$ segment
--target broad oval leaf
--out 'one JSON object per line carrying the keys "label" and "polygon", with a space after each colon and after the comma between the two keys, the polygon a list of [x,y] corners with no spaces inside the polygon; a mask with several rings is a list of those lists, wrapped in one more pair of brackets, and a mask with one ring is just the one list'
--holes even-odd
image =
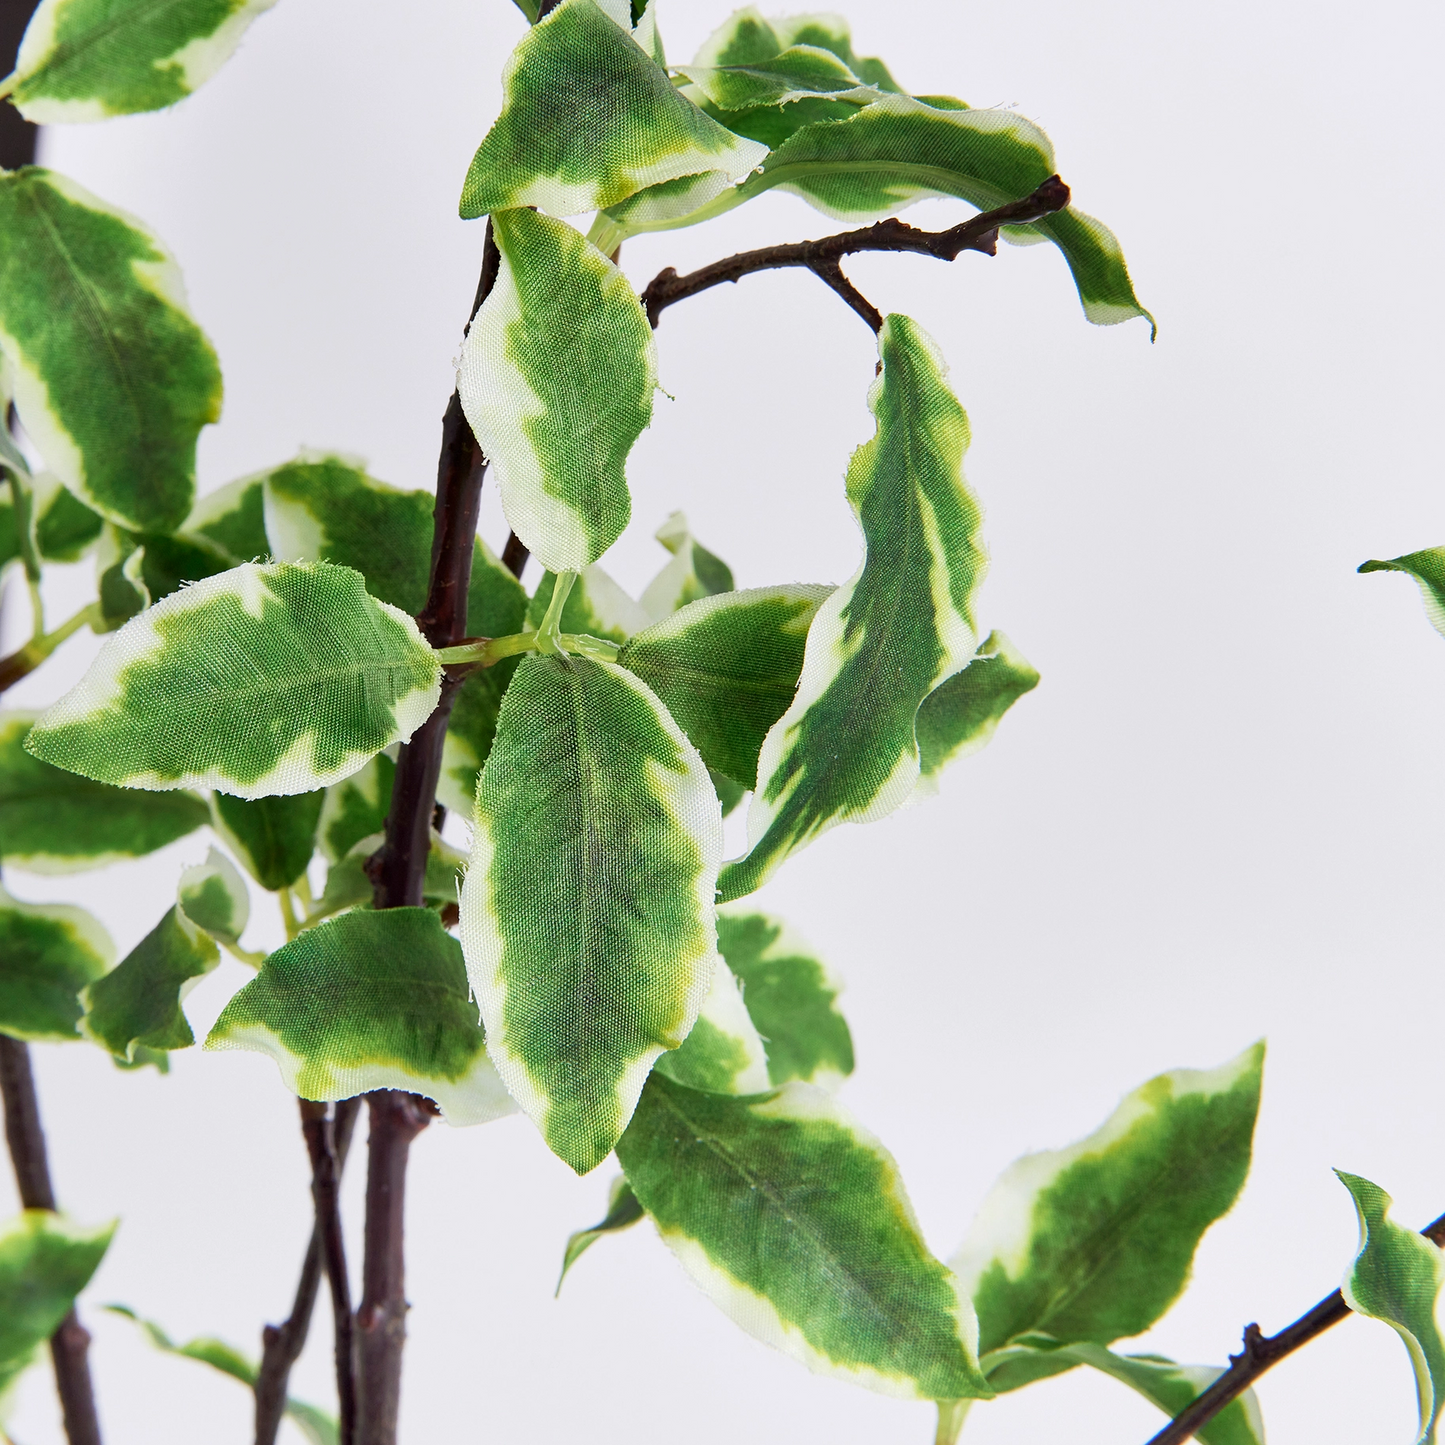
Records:
{"label": "broad oval leaf", "polygon": [[394,761],[382,752],[349,777],[327,789],[317,832],[320,848],[329,863],[334,865],[347,855],[357,843],[383,831],[389,811],[396,770]]}
{"label": "broad oval leaf", "polygon": [[80,996],[87,985],[104,975],[114,961],[114,946],[101,923],[81,908],[64,905],[22,903],[0,889],[0,1033],[26,1041],[73,1040],[81,1037],[77,1027],[84,1011]]}
{"label": "broad oval leaf", "polygon": [[567,1274],[584,1252],[605,1235],[625,1231],[646,1216],[625,1176],[619,1175],[613,1180],[609,1190],[608,1206],[603,1219],[591,1227],[574,1232],[567,1240],[562,1265],[554,1295],[559,1295]]}
{"label": "broad oval leaf", "polygon": [[460,206],[464,219],[530,205],[555,216],[576,215],[611,206],[652,184],[704,172],[720,172],[735,182],[763,161],[766,148],[727,131],[677,92],[666,73],[638,43],[589,0],[566,0],[523,37],[504,70],[504,108],[471,162]]}
{"label": "broad oval leaf", "polygon": [[727,564],[703,546],[692,536],[685,514],[679,511],[671,514],[655,534],[655,538],[673,556],[644,591],[639,602],[650,623],[660,621],[688,603],[704,597],[734,591],[735,585],[733,575]]}
{"label": "broad oval leaf", "polygon": [[621,667],[580,657],[534,655],[523,659],[505,696],[496,738],[477,790],[472,858],[461,898],[461,934],[471,983],[481,1006],[493,1059],[510,1092],[539,1126],[551,1149],[581,1174],[598,1165],[623,1133],[654,1060],[687,1037],[709,988],[716,960],[714,890],[721,849],[720,807],[704,765],[655,695]]}
{"label": "broad oval leaf", "polygon": [[178,888],[178,904],[191,922],[221,943],[234,948],[249,922],[250,898],[244,880],[227,857],[212,847],[204,863],[192,866],[183,871]]}
{"label": "broad oval leaf", "polygon": [[263,481],[256,477],[243,477],[199,498],[181,528],[182,533],[206,541],[227,557],[231,566],[269,559],[271,550],[265,527]]}
{"label": "broad oval leaf", "polygon": [[759,1031],[744,1002],[737,980],[723,960],[715,965],[712,985],[700,1008],[696,1022],[679,1048],[661,1055],[654,1067],[671,1079],[690,1088],[739,1095],[763,1093],[770,1087],[768,1056]]}
{"label": "broad oval leaf", "polygon": [[865,557],[857,573],[823,603],[811,625],[797,695],[763,743],[748,821],[749,854],[723,869],[721,897],[733,899],[758,888],[792,852],[841,822],[872,822],[898,809],[914,792],[920,769],[915,721],[920,705],[939,684],[966,665],[976,647],[972,598],[987,565],[981,542],[982,510],[962,475],[962,458],[969,441],[968,418],[946,383],[946,366],[930,338],[909,318],[892,314],[879,335],[882,372],[868,398],[878,423],[875,437],[855,451],[847,472],[847,495],[864,535]]}
{"label": "broad oval leaf", "polygon": [[74,0],[41,0],[22,39],[14,74],[5,81],[5,91],[26,119],[42,125],[97,121],[112,116],[163,109],[186,97],[211,77],[233,53],[250,23],[276,0]]}
{"label": "broad oval leaf", "polygon": [[190,315],[179,270],[169,252],[138,220],[96,198],[63,176],[34,166],[0,175],[0,347],[13,379],[15,404],[26,430],[54,474],[92,508],[131,530],[165,532],[181,525],[193,503],[196,442],[200,428],[220,417],[221,376],[213,349]]}
{"label": "broad oval leaf", "polygon": [[[651,327],[631,286],[616,266],[570,225],[522,208],[493,217],[493,231],[501,258],[496,284],[472,323],[464,344],[457,384],[466,417],[496,472],[503,507],[512,529],[544,566],[553,571],[579,571],[599,558],[624,530],[632,509],[623,466],[635,441],[651,419],[657,357]],[[570,0],[555,16],[574,6],[595,10],[590,0]]]}
{"label": "broad oval leaf", "polygon": [[480,1124],[516,1111],[489,1060],[484,1035],[471,1002],[460,948],[430,910],[415,907],[348,913],[303,933],[270,956],[258,976],[230,1000],[205,1042],[208,1050],[243,1048],[275,1059],[287,1087],[304,1099],[339,1100],[376,1089],[402,1089],[433,1098],[450,1124]]}
{"label": "broad oval leaf", "polygon": [[821,1372],[905,1399],[987,1397],[992,1393],[978,1368],[973,1313],[948,1272],[925,1245],[892,1156],[824,1091],[794,1081],[775,1093],[746,1098],[690,1090],[654,1073],[616,1153],[636,1196],[693,1280],[745,1331]]}
{"label": "broad oval leaf", "polygon": [[1142,1333],[1158,1320],[1185,1288],[1196,1247],[1207,1228],[1231,1208],[1248,1173],[1265,1049],[1261,1042],[1214,1071],[1179,1070],[1158,1076],[1129,1095],[1096,1133],[1067,1148],[1024,1156],[1004,1172],[983,1203],[968,1236],[950,1263],[979,1311],[981,1353],[988,1368],[990,1353],[1013,1344],[1103,1344]]}
{"label": "broad oval leaf", "polygon": [[35,479],[33,493],[33,520],[36,550],[45,561],[76,562],[99,542],[105,520],[77,498],[51,473],[43,473]]}
{"label": "broad oval leaf", "polygon": [[1388,560],[1369,560],[1359,566],[1358,572],[1365,573],[1392,571],[1405,573],[1413,578],[1419,586],[1427,618],[1436,631],[1445,636],[1445,547],[1426,549]]}
{"label": "broad oval leaf", "polygon": [[305,793],[246,799],[221,793],[212,793],[212,821],[216,832],[238,857],[246,869],[265,888],[274,892],[291,885],[303,876],[316,851],[318,829],[326,794],[325,789]]}
{"label": "broad oval leaf", "polygon": [[246,564],[178,592],[131,621],[109,639],[81,683],[42,715],[25,743],[32,756],[101,781],[154,791],[202,786],[244,798],[303,793],[342,780],[391,743],[407,740],[435,708],[440,688],[440,666],[410,617],[366,594],[361,576],[352,569],[320,564]]}

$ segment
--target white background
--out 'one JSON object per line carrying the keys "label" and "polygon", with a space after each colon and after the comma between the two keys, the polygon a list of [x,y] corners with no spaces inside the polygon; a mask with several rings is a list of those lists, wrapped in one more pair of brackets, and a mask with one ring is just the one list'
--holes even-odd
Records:
{"label": "white background", "polygon": [[[1164,1067],[1215,1065],[1263,1034],[1271,1050],[1254,1172],[1238,1209],[1205,1239],[1191,1291],[1147,1343],[1184,1360],[1221,1363],[1249,1319],[1275,1330],[1335,1286],[1354,1245],[1354,1214],[1331,1165],[1376,1178],[1416,1226],[1445,1208],[1445,1151],[1438,1126],[1442,863],[1440,730],[1445,654],[1406,578],[1354,575],[1358,562],[1445,542],[1439,463],[1439,8],[1414,0],[1358,5],[1229,0],[1209,6],[853,0],[858,51],[883,54],[905,88],[1016,108],[1047,127],[1078,203],[1115,228],[1161,331],[1086,324],[1061,257],[1049,246],[940,263],[894,255],[854,260],[849,271],[879,307],[915,315],[941,343],[975,431],[966,469],[986,504],[992,564],[981,621],[1007,630],[1045,679],[934,801],[874,827],[838,829],[794,861],[758,901],[794,921],[845,978],[860,1067],[844,1098],[897,1154],[930,1243],[950,1253],[997,1172],[1024,1150],[1065,1144],[1096,1126],[1125,1091]],[[454,215],[466,163],[499,105],[499,71],[525,23],[504,0],[280,0],[213,83],[172,112],[46,134],[43,159],[149,221],[174,249],[226,371],[226,417],[201,440],[203,490],[315,446],[357,453],[394,484],[428,488],[482,235]],[[818,1378],[745,1337],[691,1286],[646,1225],[597,1247],[551,1300],[563,1237],[600,1216],[611,1165],[579,1182],[516,1117],[475,1131],[429,1128],[412,1154],[404,1440],[418,1442],[927,1442],[932,1412]],[[58,1191],[81,1220],[124,1219],[84,1307],[110,1442],[246,1442],[249,1400],[226,1378],[153,1353],[97,1304],[121,1299],[185,1337],[208,1332],[255,1350],[260,1324],[284,1315],[308,1226],[307,1174],[293,1106],[265,1059],[182,1053],[170,1078],[116,1073],[97,1050],[35,1049]],[[840,485],[849,452],[873,430],[863,402],[875,356],[867,329],[812,277],[776,272],[677,306],[662,322],[660,403],[631,465],[635,523],[606,564],[634,590],[665,560],[650,531],[679,505],[744,584],[845,579],[860,546]],[[1267,1378],[1260,1391],[1275,1442],[1407,1441],[1415,1411],[1404,1351],[1384,1326],[1352,1319]],[[1118,1384],[1079,1373],[975,1410],[966,1440],[1142,1443],[1161,1417]],[[796,199],[773,194],[708,227],[630,241],[623,262],[636,283],[752,245],[835,229]],[[143,864],[62,880],[8,874],[18,895],[81,900],[103,916],[124,951],[151,926],[201,834]],[[662,23],[671,56],[685,59],[725,12],[696,0],[668,0]],[[45,1372],[33,1373],[13,1427],[27,1445],[60,1440]],[[79,674],[95,644],[80,637],[9,702],[47,702]],[[296,1392],[330,1403],[325,1296]],[[202,1033],[245,972],[227,964],[191,997]],[[910,213],[919,225],[949,224],[967,208],[937,201]],[[489,485],[483,530],[497,548],[506,531]],[[351,1169],[345,1208],[358,1234],[362,1168]],[[280,939],[264,898],[248,943]]]}

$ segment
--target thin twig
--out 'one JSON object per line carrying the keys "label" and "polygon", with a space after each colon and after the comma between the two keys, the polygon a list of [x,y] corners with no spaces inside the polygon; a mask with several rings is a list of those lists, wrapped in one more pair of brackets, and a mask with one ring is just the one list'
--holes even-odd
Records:
{"label": "thin twig", "polygon": [[663,309],[689,296],[758,271],[797,266],[811,270],[835,290],[876,330],[881,329],[881,316],[844,277],[838,264],[843,256],[867,251],[912,252],[951,262],[965,249],[995,255],[1000,226],[1030,224],[1069,205],[1070,190],[1056,174],[1041,184],[1031,195],[978,215],[943,232],[922,232],[893,217],[864,228],[812,241],[776,245],[728,257],[680,277],[672,267],[659,272],[640,297],[654,328]]}
{"label": "thin twig", "polygon": [[509,536],[500,559],[514,577],[520,579],[530,555],[529,550],[513,530]]}
{"label": "thin twig", "polygon": [[[1173,1420],[1148,1441],[1146,1445],[1183,1445],[1273,1366],[1352,1313],[1338,1289],[1274,1336],[1264,1336],[1255,1322],[1245,1327],[1242,1352],[1230,1357],[1230,1367]],[[1419,1232],[1436,1244],[1445,1245],[1445,1214]]]}

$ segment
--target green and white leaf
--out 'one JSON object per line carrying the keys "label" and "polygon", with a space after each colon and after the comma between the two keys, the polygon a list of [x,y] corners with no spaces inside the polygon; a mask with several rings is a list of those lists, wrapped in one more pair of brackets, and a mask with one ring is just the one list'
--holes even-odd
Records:
{"label": "green and white leaf", "polygon": [[1195,1250],[1206,1229],[1232,1207],[1248,1171],[1265,1051],[1261,1042],[1214,1071],[1179,1070],[1160,1075],[1127,1096],[1100,1130],[1070,1147],[1024,1156],[1004,1172],[983,1203],[967,1237],[950,1263],[979,1314],[980,1348],[987,1369],[992,1353],[1013,1345],[1105,1344],[1146,1331],[1175,1302],[1188,1280]]}
{"label": "green and white leaf", "polygon": [[796,696],[763,743],[748,821],[749,854],[725,866],[719,886],[722,899],[737,898],[759,887],[791,853],[842,822],[873,822],[902,806],[915,790],[921,767],[914,723],[921,704],[940,683],[967,665],[976,647],[972,598],[987,565],[981,542],[982,510],[962,475],[962,458],[970,439],[967,417],[946,383],[946,367],[932,340],[908,317],[890,315],[880,333],[881,374],[868,395],[878,425],[875,437],[854,452],[847,473],[847,495],[863,534],[866,555],[857,573],[822,604],[808,632],[805,658]]}
{"label": "green and white leaf", "polygon": [[762,65],[792,47],[805,46],[825,50],[869,85],[886,92],[899,90],[881,59],[874,57],[860,57],[854,52],[849,24],[843,17],[833,14],[815,13],[765,19],[753,6],[735,11],[709,37],[693,60],[694,66],[721,67]]}
{"label": "green and white leaf", "polygon": [[0,712],[0,854],[6,863],[37,874],[62,873],[98,867],[117,860],[144,856],[202,827],[210,818],[204,802],[187,792],[143,793],[95,782],[30,756],[23,744],[38,715],[28,712]]}
{"label": "green and white leaf", "polygon": [[738,1095],[761,1094],[771,1087],[768,1058],[762,1038],[746,1006],[736,978],[721,959],[714,970],[712,986],[701,1007],[694,1026],[678,1049],[662,1054],[654,1067],[671,1079],[690,1088]]}
{"label": "green and white leaf", "polygon": [[[384,844],[384,833],[379,832],[357,841],[345,857],[330,867],[322,897],[309,916],[310,921],[328,917],[352,908],[373,906],[374,885],[366,872],[366,862]],[[466,856],[449,844],[433,829],[430,833],[430,848],[423,879],[423,897],[427,906],[436,908],[457,904]]]}
{"label": "green and white leaf", "polygon": [[599,1239],[608,1234],[625,1231],[646,1216],[625,1176],[619,1175],[613,1180],[609,1190],[608,1206],[603,1219],[595,1225],[576,1232],[569,1236],[564,1252],[564,1257],[555,1293],[559,1295],[567,1274],[581,1256]]}
{"label": "green and white leaf", "polygon": [[243,477],[199,498],[181,529],[183,534],[205,540],[227,556],[231,565],[270,559],[270,545],[265,528],[263,484],[258,477]]}
{"label": "green and white leaf", "polygon": [[949,1272],[928,1252],[894,1161],[880,1143],[820,1089],[796,1081],[762,1097],[742,1098],[690,1090],[654,1073],[616,1153],[636,1196],[694,1281],[744,1330],[816,1370],[905,1399],[986,1397],[992,1394],[978,1367],[973,1312]]}
{"label": "green and white leaf", "polygon": [[206,1040],[207,1050],[242,1049],[264,1054],[276,1061],[286,1087],[305,1099],[339,1100],[377,1089],[393,1088],[419,1093],[435,1100],[450,1124],[481,1124],[516,1110],[489,1059],[484,1035],[470,998],[461,949],[428,908],[351,912],[308,930],[270,956],[258,976],[231,999]]}
{"label": "green and white leaf", "polygon": [[1420,589],[1427,619],[1437,631],[1445,635],[1445,547],[1426,549],[1388,560],[1368,560],[1357,569],[1361,573],[1388,571],[1404,572],[1414,578]]}
{"label": "green and white leaf", "polygon": [[189,920],[219,942],[229,947],[236,946],[249,921],[250,899],[245,882],[230,860],[216,849],[211,847],[204,863],[191,866],[183,871],[178,888],[178,904]]}
{"label": "green and white leaf", "polygon": [[100,634],[115,631],[150,606],[152,600],[143,575],[144,549],[136,546],[134,535],[108,523],[98,543],[95,556],[98,598],[101,617],[93,629]]}
{"label": "green and white leaf", "polygon": [[32,495],[34,538],[37,552],[45,561],[74,562],[79,560],[99,542],[104,525],[104,519],[72,494],[53,473],[43,472],[34,479]]}
{"label": "green and white leaf", "polygon": [[368,596],[357,571],[322,563],[298,565],[247,564],[178,592],[131,621],[108,640],[80,684],[42,715],[25,744],[34,757],[102,781],[154,791],[201,786],[245,798],[303,793],[341,781],[390,744],[408,739],[435,708],[440,688],[440,666],[410,617]]}
{"label": "green and white leaf", "polygon": [[620,651],[617,662],[638,676],[657,694],[711,768],[749,789],[756,783],[759,753],[770,730],[794,703],[811,623],[834,588],[794,584],[724,593],[693,602],[636,635]]}
{"label": "green and white leaf", "polygon": [[763,160],[766,148],[727,131],[679,94],[660,65],[636,40],[589,0],[566,0],[522,38],[503,72],[503,109],[475,155],[464,186],[460,212],[465,219],[530,205],[554,216],[576,215],[615,205],[647,186],[705,172],[719,172],[737,182]]}
{"label": "green and white leaf", "polygon": [[862,81],[833,53],[813,45],[792,46],[769,59],[734,65],[714,67],[694,65],[675,67],[710,103],[724,111],[743,110],[763,106],[779,106],[807,98],[824,97],[866,103],[878,98],[880,93]]}
{"label": "green and white leaf", "polygon": [[643,592],[640,602],[649,622],[660,621],[688,603],[705,597],[733,591],[735,586],[731,568],[694,539],[690,531],[685,515],[680,511],[672,513],[655,534],[656,540],[673,556]]}
{"label": "green and white leaf", "polygon": [[134,1061],[138,1049],[173,1050],[191,1046],[195,1039],[181,1003],[200,980],[216,968],[220,960],[216,943],[178,904],[169,909],[157,925],[114,970],[89,985],[83,994],[86,1010],[80,1026],[84,1034],[122,1060]]}
{"label": "green and white leaf", "polygon": [[245,868],[266,889],[276,891],[295,883],[305,872],[316,850],[318,829],[326,794],[322,789],[306,793],[246,799],[216,792],[211,795],[212,824],[216,832],[239,859]]}
{"label": "green and white leaf", "polygon": [[763,1041],[771,1084],[777,1086],[796,1079],[834,1090],[854,1071],[854,1051],[849,1025],[836,1004],[843,987],[813,948],[784,921],[735,903],[718,908],[718,950],[742,987],[745,1006]]}
{"label": "green and white leaf", "polygon": [[14,73],[0,86],[28,121],[44,125],[99,121],[108,117],[163,109],[186,97],[211,77],[235,50],[249,24],[276,0],[156,0],[149,4],[116,4],[114,0],[43,0],[32,17],[20,46]]}
{"label": "green and white leaf", "polygon": [[[637,437],[650,422],[656,377],[656,347],[645,313],[624,274],[570,225],[524,208],[493,216],[493,232],[501,257],[497,282],[472,323],[464,345],[457,383],[467,419],[495,470],[507,521],[533,554],[551,571],[579,571],[597,560],[626,528],[631,506],[623,465]],[[617,33],[588,0],[568,0],[532,33],[537,34],[565,13],[592,10],[607,29]]]}
{"label": "green and white leaf", "polygon": [[11,378],[19,416],[50,470],[88,506],[132,530],[165,532],[178,527],[193,506],[197,433],[221,414],[221,375],[212,347],[189,314],[179,269],[168,251],[138,220],[102,201],[60,174],[27,166],[0,176],[0,347]]}
{"label": "green and white leaf", "polygon": [[103,976],[114,962],[114,946],[101,923],[82,909],[68,905],[22,903],[0,888],[0,1033],[25,1041],[73,1040],[81,1037],[77,1027],[84,1011],[80,996],[87,985]]}
{"label": "green and white leaf", "polygon": [[396,768],[393,759],[385,753],[379,753],[359,770],[326,790],[317,833],[320,849],[330,864],[338,863],[361,840],[382,832],[389,813]]}
{"label": "green and white leaf", "polygon": [[472,857],[461,900],[461,933],[471,983],[481,1009],[493,1058],[508,1089],[541,1129],[551,1149],[581,1174],[600,1164],[624,1130],[655,1059],[687,1038],[710,987],[716,960],[714,892],[721,849],[720,806],[704,764],[654,693],[617,665],[584,658],[535,654],[522,659],[504,700],[497,735],[477,792]]}
{"label": "green and white leaf", "polygon": [[[630,596],[598,563],[579,572],[564,601],[559,620],[559,631],[596,637],[622,644],[649,625],[650,619],[641,604]],[[541,578],[526,610],[526,627],[534,630],[540,626],[551,602],[557,575],[549,570]]]}
{"label": "green and white leaf", "polygon": [[1441,1332],[1438,1313],[1441,1289],[1445,1281],[1445,1253],[1432,1241],[1390,1220],[1391,1197],[1376,1185],[1359,1176],[1335,1170],[1354,1200],[1360,1227],[1360,1248],[1340,1287],[1346,1302],[1355,1313],[1383,1321],[1395,1330],[1407,1347],[1415,1377],[1420,1422],[1415,1445],[1431,1445],[1445,1404],[1445,1341]]}

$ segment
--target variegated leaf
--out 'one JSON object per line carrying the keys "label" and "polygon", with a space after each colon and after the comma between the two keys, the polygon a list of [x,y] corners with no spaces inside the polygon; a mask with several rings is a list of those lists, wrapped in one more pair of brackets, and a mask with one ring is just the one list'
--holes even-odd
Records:
{"label": "variegated leaf", "polygon": [[[589,635],[621,644],[648,626],[649,618],[639,602],[634,599],[597,563],[579,572],[565,599],[558,622],[560,632]],[[544,573],[526,609],[526,626],[534,630],[541,625],[551,601],[556,581],[556,573]]]}
{"label": "variegated leaf", "polygon": [[80,996],[86,986],[104,975],[114,962],[114,946],[101,923],[82,909],[68,905],[22,903],[0,890],[0,1034],[27,1041],[72,1040],[82,1037],[76,1028],[84,1012]]}
{"label": "variegated leaf", "polygon": [[351,912],[308,930],[270,956],[258,976],[231,999],[206,1040],[207,1050],[242,1049],[265,1054],[278,1063],[285,1086],[305,1099],[338,1100],[376,1089],[402,1089],[433,1098],[451,1124],[481,1124],[516,1110],[489,1060],[483,1032],[469,996],[461,949],[428,908]]}
{"label": "variegated leaf", "polygon": [[[521,208],[493,217],[494,234],[501,258],[496,284],[472,323],[464,344],[457,384],[467,419],[496,473],[504,512],[515,533],[547,569],[579,572],[606,551],[626,527],[631,504],[623,467],[630,449],[651,418],[657,364],[652,331],[634,291],[617,267],[567,223]],[[596,10],[590,0],[570,0],[536,29],[539,32],[568,10]],[[617,32],[599,13],[598,22]]]}
{"label": "variegated leaf", "polygon": [[807,98],[822,97],[866,102],[877,98],[879,93],[865,83],[831,52],[812,45],[792,46],[769,59],[715,67],[696,65],[674,67],[714,105],[723,111],[745,110],[761,106],[781,106]]}
{"label": "variegated leaf", "polygon": [[316,850],[318,828],[326,794],[323,789],[305,793],[247,799],[214,792],[211,798],[213,828],[251,874],[265,889],[276,891],[291,885],[303,876]]}
{"label": "variegated leaf", "polygon": [[35,873],[61,873],[99,867],[116,860],[144,856],[204,826],[210,816],[203,801],[188,792],[144,793],[99,783],[39,760],[25,751],[24,742],[38,715],[27,712],[4,712],[0,714],[0,856],[9,864]]}
{"label": "variegated leaf", "polygon": [[687,1037],[709,988],[716,959],[714,893],[721,848],[720,806],[702,761],[657,698],[624,668],[580,657],[533,655],[522,660],[504,700],[497,735],[477,792],[472,859],[462,894],[461,931],[472,986],[481,1006],[493,1058],[509,1090],[542,1130],[550,1148],[581,1174],[600,1164],[623,1131],[655,1059]]}
{"label": "variegated leaf", "polygon": [[117,630],[151,604],[148,588],[143,576],[144,549],[136,546],[133,534],[107,523],[97,546],[95,558],[100,619],[94,624],[94,630],[101,634]]}
{"label": "variegated leaf", "polygon": [[199,498],[181,528],[182,534],[206,541],[228,558],[229,565],[268,560],[272,551],[265,529],[263,483],[259,477],[243,477]]}
{"label": "variegated leaf", "polygon": [[696,1022],[679,1049],[662,1054],[654,1067],[671,1079],[690,1088],[739,1095],[764,1093],[770,1088],[769,1063],[762,1037],[744,1002],[737,979],[720,959],[715,968],[712,985],[702,1004]]}
{"label": "variegated leaf", "polygon": [[757,788],[748,815],[749,854],[725,867],[720,882],[721,898],[735,899],[759,887],[790,853],[839,823],[875,821],[906,803],[916,786],[920,765],[914,724],[920,705],[939,684],[965,666],[976,648],[972,599],[987,562],[980,541],[981,511],[962,474],[962,458],[970,437],[966,415],[946,384],[946,368],[931,339],[909,317],[888,316],[879,337],[882,372],[868,398],[878,422],[875,437],[856,450],[848,468],[847,495],[862,530],[866,551],[858,572],[822,604],[809,630],[804,664],[795,699],[768,734],[760,755]]}
{"label": "variegated leaf", "polygon": [[329,564],[293,565],[244,565],[178,592],[131,621],[106,644],[80,684],[42,715],[26,741],[27,750],[44,761],[116,785],[161,790],[201,786],[245,798],[307,792],[342,780],[395,741],[406,740],[431,713],[439,696],[441,668],[410,617],[366,594],[358,572]]}
{"label": "variegated leaf", "polygon": [[[384,845],[384,833],[378,832],[356,842],[348,853],[330,867],[323,895],[308,917],[312,922],[353,908],[373,906],[374,885],[366,871],[367,861]],[[457,905],[462,875],[466,860],[465,855],[450,845],[433,828],[430,832],[430,847],[423,879],[423,900],[428,907],[439,909]]]}
{"label": "variegated leaf", "polygon": [[624,1175],[619,1175],[612,1181],[606,1213],[601,1221],[595,1225],[572,1234],[568,1239],[555,1293],[559,1295],[567,1274],[580,1257],[599,1239],[608,1234],[625,1231],[646,1216]]}
{"label": "variegated leaf", "polygon": [[44,560],[59,562],[76,562],[99,542],[104,524],[103,518],[76,497],[51,473],[42,473],[33,480],[33,522],[36,550]]}
{"label": "variegated leaf", "polygon": [[189,314],[179,269],[165,247],[134,218],[106,204],[63,176],[33,166],[0,175],[0,346],[13,381],[15,404],[24,425],[52,472],[93,509],[133,530],[165,532],[181,525],[193,503],[196,441],[201,427],[220,417],[221,373],[209,343]]}
{"label": "variegated leaf", "polygon": [[694,1281],[746,1331],[817,1370],[904,1399],[987,1397],[991,1392],[976,1363],[974,1315],[951,1275],[926,1248],[892,1156],[824,1091],[796,1081],[762,1097],[740,1098],[685,1088],[655,1073],[649,1081],[629,1129],[616,1146],[619,1160],[638,1199]]}
{"label": "variegated leaf", "polygon": [[1357,569],[1361,573],[1391,571],[1402,572],[1414,578],[1420,589],[1427,618],[1437,631],[1445,635],[1445,546],[1418,551],[1388,560],[1368,560]]}
{"label": "variegated leaf", "polygon": [[356,773],[327,789],[317,832],[320,848],[329,863],[336,864],[360,841],[382,831],[389,813],[395,774],[395,763],[386,753],[380,753]]}
{"label": "variegated leaf", "polygon": [[656,540],[673,556],[643,592],[640,603],[649,622],[660,621],[688,603],[706,597],[735,590],[733,575],[728,565],[705,548],[692,536],[685,516],[681,511],[672,513],[655,534]]}
{"label": "variegated leaf", "polygon": [[636,40],[589,0],[566,0],[522,39],[504,71],[504,108],[472,161],[463,192],[460,214],[469,218],[529,205],[555,216],[576,215],[611,206],[652,184],[704,172],[720,172],[735,182],[761,162],[766,149],[724,129],[676,91],[666,73]]}
{"label": "variegated leaf", "polygon": [[819,12],[766,19],[752,6],[734,12],[706,41],[694,59],[693,65],[715,67],[759,65],[778,56],[790,47],[807,46],[827,51],[864,82],[882,91],[895,92],[900,89],[882,61],[875,57],[860,57],[854,52],[850,28],[841,16]]}
{"label": "variegated leaf", "polygon": [[220,942],[231,948],[237,944],[249,921],[250,899],[244,880],[227,857],[212,847],[204,863],[191,866],[183,871],[178,888],[178,904],[191,922]]}

